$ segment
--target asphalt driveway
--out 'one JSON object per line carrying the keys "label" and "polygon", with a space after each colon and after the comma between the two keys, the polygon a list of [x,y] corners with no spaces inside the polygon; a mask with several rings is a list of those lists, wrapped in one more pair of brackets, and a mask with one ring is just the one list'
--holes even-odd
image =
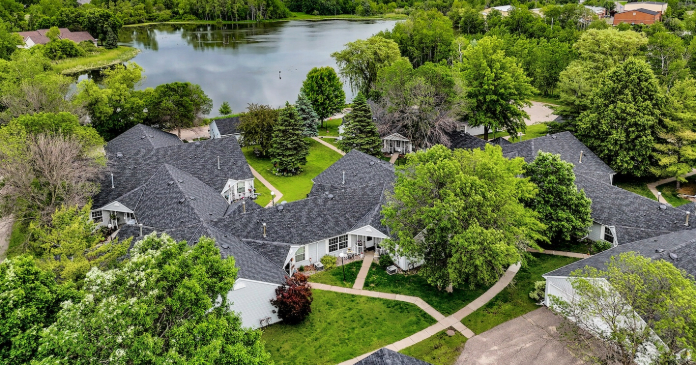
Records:
{"label": "asphalt driveway", "polygon": [[586,363],[571,354],[563,343],[558,340],[559,335],[556,329],[562,320],[546,308],[542,307],[534,311],[500,325],[468,340],[462,353],[457,361],[456,365],[482,365],[486,364],[511,365],[546,364],[561,365],[582,365]]}

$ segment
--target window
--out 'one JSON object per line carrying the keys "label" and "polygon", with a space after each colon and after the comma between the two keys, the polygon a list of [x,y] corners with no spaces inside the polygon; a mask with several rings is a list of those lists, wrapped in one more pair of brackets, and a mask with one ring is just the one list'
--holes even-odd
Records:
{"label": "window", "polygon": [[610,228],[610,227],[605,226],[604,229],[604,235],[603,239],[608,242],[613,244],[614,243],[614,239],[613,234]]}
{"label": "window", "polygon": [[238,182],[237,187],[237,193],[240,194],[245,192],[245,183],[243,182]]}
{"label": "window", "polygon": [[96,222],[101,222],[102,220],[102,211],[100,210],[96,211],[92,211],[91,214],[92,220]]}
{"label": "window", "polygon": [[295,256],[295,262],[305,261],[305,246],[302,246],[296,251]]}
{"label": "window", "polygon": [[329,252],[333,252],[338,250],[341,249],[347,248],[348,244],[348,237],[347,235],[343,235],[341,236],[329,239]]}

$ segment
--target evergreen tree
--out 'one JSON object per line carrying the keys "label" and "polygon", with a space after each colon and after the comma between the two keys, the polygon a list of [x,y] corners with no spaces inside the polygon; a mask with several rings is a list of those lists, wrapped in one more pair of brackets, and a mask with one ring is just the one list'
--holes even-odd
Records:
{"label": "evergreen tree", "polygon": [[286,102],[286,107],[280,111],[280,115],[278,121],[274,127],[270,151],[269,151],[276,175],[295,175],[302,171],[301,166],[306,164],[306,158],[308,154],[309,145],[304,138],[304,134],[303,124],[297,111],[293,106]]}
{"label": "evergreen tree", "polygon": [[318,130],[319,118],[317,114],[314,110],[310,102],[304,93],[300,92],[297,99],[295,107],[303,124],[304,128],[304,135],[309,137],[313,137],[318,135]]}
{"label": "evergreen tree", "polygon": [[105,44],[105,48],[108,49],[113,49],[118,47],[118,43],[117,45],[118,40],[117,36],[111,28],[108,28],[107,33],[106,41]]}
{"label": "evergreen tree", "polygon": [[224,102],[223,102],[219,109],[219,114],[222,115],[228,115],[232,114],[232,110],[228,102],[226,101]]}
{"label": "evergreen tree", "polygon": [[346,124],[343,132],[341,135],[342,139],[339,143],[340,147],[345,151],[356,149],[362,152],[378,157],[381,155],[381,141],[376,126],[372,120],[372,115],[371,110],[364,95],[361,93],[354,99],[352,112],[346,116]]}

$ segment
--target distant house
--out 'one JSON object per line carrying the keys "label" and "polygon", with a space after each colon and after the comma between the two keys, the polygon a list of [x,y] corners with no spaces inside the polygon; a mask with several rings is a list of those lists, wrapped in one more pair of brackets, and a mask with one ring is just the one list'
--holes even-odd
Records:
{"label": "distant house", "polygon": [[233,117],[229,118],[218,119],[214,120],[210,123],[209,128],[210,137],[214,139],[217,138],[223,138],[233,136],[238,140],[240,139],[241,133],[238,128],[240,121],[240,117]]}
{"label": "distant house", "polygon": [[662,13],[659,11],[650,10],[642,8],[632,10],[626,10],[623,12],[615,14],[614,18],[613,25],[616,26],[622,23],[633,24],[644,24],[648,25],[653,24],[661,20]]}
{"label": "distant house", "polygon": [[[18,46],[21,48],[30,48],[37,44],[47,44],[51,40],[45,35],[50,29],[39,29],[41,30],[21,32],[18,33],[22,38],[24,42],[24,46]],[[79,43],[83,41],[89,41],[97,45],[97,41],[90,33],[82,31],[80,32],[72,32],[66,28],[59,28],[60,33],[57,39],[67,39]]]}
{"label": "distant house", "polygon": [[392,133],[386,136],[381,137],[382,143],[382,152],[388,154],[398,153],[401,154],[405,154],[413,152],[412,142],[407,138],[398,133]]}
{"label": "distant house", "polygon": [[603,7],[591,6],[585,5],[585,8],[591,11],[595,14],[600,18],[602,18],[606,16],[607,14],[606,9]]}
{"label": "distant house", "polygon": [[511,5],[505,5],[501,6],[495,6],[490,8],[484,9],[481,13],[485,18],[491,11],[495,10],[499,11],[502,15],[503,17],[508,16],[511,11],[515,9],[515,7]]}
{"label": "distant house", "polygon": [[660,2],[644,1],[646,2],[630,2],[626,3],[623,7],[623,11],[630,11],[634,10],[643,9],[658,12],[664,14],[668,7],[668,3]]}

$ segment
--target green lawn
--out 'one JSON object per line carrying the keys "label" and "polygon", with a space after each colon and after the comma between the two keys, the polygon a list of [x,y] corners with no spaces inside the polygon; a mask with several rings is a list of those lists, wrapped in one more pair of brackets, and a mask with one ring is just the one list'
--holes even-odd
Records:
{"label": "green lawn", "polygon": [[[684,199],[678,196],[678,193],[676,189],[676,182],[668,182],[670,183],[663,184],[656,187],[658,191],[662,193],[662,197],[672,206],[676,207],[690,203],[692,203],[690,200]],[[688,182],[681,184],[681,188],[686,190],[689,194],[687,195],[694,195],[694,192],[696,192],[696,175],[693,175],[686,178]]]}
{"label": "green lawn", "polygon": [[625,190],[630,191],[637,194],[648,198],[653,200],[657,200],[655,196],[648,188],[645,182],[641,180],[631,181],[626,180],[624,181],[615,181],[615,185]]}
{"label": "green lawn", "polygon": [[281,201],[286,201],[290,202],[305,198],[310,191],[313,184],[311,180],[339,159],[341,155],[320,143],[308,138],[310,145],[309,155],[303,172],[295,176],[286,177],[273,174],[271,170],[272,164],[270,158],[256,157],[253,151],[253,146],[246,147],[242,148],[248,163],[276,188],[283,194]]}
{"label": "green lawn", "polygon": [[456,330],[454,336],[449,336],[443,331],[427,339],[400,351],[402,353],[434,365],[450,365],[454,364],[464,348],[467,339],[460,333]]}
{"label": "green lawn", "polygon": [[343,267],[339,266],[332,269],[317,273],[309,276],[309,282],[315,282],[329,285],[345,287],[352,287],[356,279],[362,265],[362,261],[356,261],[345,265],[345,281],[343,280],[344,274]]}
{"label": "green lawn", "polygon": [[255,177],[254,186],[256,193],[260,195],[257,197],[256,201],[260,206],[265,207],[271,200],[270,190],[264,185],[256,178]]}
{"label": "green lawn", "polygon": [[560,101],[558,97],[551,96],[547,96],[537,95],[529,99],[532,101],[538,102],[555,105],[559,105]]}
{"label": "green lawn", "polygon": [[290,325],[282,323],[272,325],[263,330],[262,338],[265,342],[265,346],[276,364],[305,364],[309,365],[336,364],[403,339],[435,323],[434,319],[411,303],[317,290],[313,290],[314,298],[311,315],[300,325]]}
{"label": "green lawn", "polygon": [[546,250],[550,250],[570,252],[580,253],[584,254],[588,254],[589,245],[586,241],[581,242],[579,241],[575,241],[571,242],[553,242],[549,244],[543,243],[539,243],[540,247]]}
{"label": "green lawn", "polygon": [[68,75],[75,74],[90,70],[100,69],[125,62],[136,56],[140,51],[139,49],[125,46],[120,46],[117,48],[103,51],[103,52],[83,57],[71,58],[52,62],[52,66],[54,70],[60,73]]}
{"label": "green lawn", "polygon": [[539,308],[528,294],[533,290],[535,282],[543,280],[541,275],[574,262],[579,259],[543,254],[532,254],[536,259],[530,260],[527,267],[520,269],[512,283],[485,305],[463,319],[462,323],[478,335],[498,325]]}
{"label": "green lawn", "polygon": [[[528,125],[525,134],[519,138],[510,139],[510,141],[514,143],[547,135],[548,131],[547,123],[536,123],[538,124]],[[502,137],[510,135],[506,132],[497,132],[493,133],[489,133],[489,138],[493,139],[497,137]]]}
{"label": "green lawn", "polygon": [[10,235],[10,239],[8,247],[5,257],[10,258],[23,254],[23,246],[27,239],[28,231],[28,227],[21,222],[15,221],[13,225],[12,230]]}
{"label": "green lawn", "polygon": [[318,127],[319,136],[339,136],[338,129],[342,122],[342,118],[336,118],[338,119],[333,119],[325,121],[323,127],[321,126]]}
{"label": "green lawn", "polygon": [[385,270],[373,263],[367,276],[364,287],[365,290],[399,294],[419,297],[441,313],[446,316],[451,315],[471,302],[485,292],[489,288],[477,288],[472,290],[466,289],[454,289],[453,293],[448,293],[444,290],[439,290],[426,282],[425,278],[417,274],[408,275],[400,274],[388,275]]}

